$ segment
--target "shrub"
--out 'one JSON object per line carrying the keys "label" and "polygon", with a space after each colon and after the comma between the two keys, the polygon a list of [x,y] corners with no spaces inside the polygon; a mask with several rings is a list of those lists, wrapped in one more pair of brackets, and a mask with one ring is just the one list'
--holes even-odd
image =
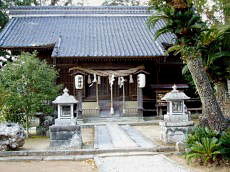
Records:
{"label": "shrub", "polygon": [[217,160],[218,160],[219,163],[219,160],[225,158],[230,158],[230,131],[226,131],[221,133],[214,130],[212,130],[208,128],[196,127],[188,134],[186,141],[187,152],[185,153],[185,157],[189,163],[190,161],[194,159],[198,160],[202,163],[212,163]]}
{"label": "shrub", "polygon": [[220,138],[220,140],[222,148],[221,153],[224,157],[229,159],[230,157],[230,131],[227,131],[223,132]]}
{"label": "shrub", "polygon": [[204,137],[200,139],[200,142],[196,141],[196,142],[190,145],[190,151],[186,153],[186,159],[187,159],[189,163],[190,161],[191,160],[195,158],[196,159],[200,159],[201,162],[205,163],[205,164],[214,162],[217,158],[217,156],[221,154],[221,144],[219,140],[217,138],[213,137],[213,138]]}
{"label": "shrub", "polygon": [[199,127],[195,127],[194,129],[190,131],[187,137],[186,142],[186,143],[188,147],[193,144],[197,142],[201,142],[201,139],[205,137],[210,138],[214,138],[212,137],[219,138],[220,136],[220,132],[218,132],[214,130],[212,130],[208,128]]}
{"label": "shrub", "polygon": [[8,93],[4,101],[3,105],[11,109],[8,109],[9,114],[5,114],[6,121],[16,122],[26,126],[28,132],[29,125],[31,120],[35,113],[40,112],[46,114],[50,114],[53,110],[52,106],[47,102],[51,102],[59,93],[61,86],[56,85],[56,81],[58,74],[54,67],[50,66],[44,61],[39,60],[36,56],[36,53],[22,53],[18,59],[14,62],[8,62],[2,69],[0,73],[0,88]]}

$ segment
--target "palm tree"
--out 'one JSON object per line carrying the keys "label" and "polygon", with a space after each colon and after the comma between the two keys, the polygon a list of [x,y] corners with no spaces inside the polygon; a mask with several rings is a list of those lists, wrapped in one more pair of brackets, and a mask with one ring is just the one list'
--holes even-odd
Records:
{"label": "palm tree", "polygon": [[203,107],[203,115],[201,120],[201,124],[205,125],[211,128],[219,131],[225,129],[225,120],[220,108],[216,100],[213,89],[210,82],[202,62],[202,38],[201,34],[209,31],[209,29],[206,24],[207,23],[202,22],[201,17],[194,12],[192,1],[180,0],[151,0],[152,7],[158,11],[150,17],[148,21],[149,26],[153,26],[160,20],[164,20],[166,25],[155,34],[156,38],[161,35],[165,33],[170,32],[175,34],[177,38],[175,45],[168,49],[169,52],[175,51],[177,55],[180,52],[181,58],[188,67],[197,90],[201,100]]}
{"label": "palm tree", "polygon": [[214,85],[215,85],[216,93],[216,97],[222,111],[224,111],[224,96],[227,91],[227,81],[230,77],[230,41],[229,43],[230,37],[230,28],[229,24],[224,26],[215,26],[210,29],[202,34],[202,43],[205,48],[203,50],[202,57],[205,64],[205,68]]}
{"label": "palm tree", "polygon": [[[216,98],[223,113],[224,111],[225,97],[224,97],[227,91],[227,81],[230,77],[230,42],[228,41],[230,38],[230,27],[226,25],[227,26],[214,26],[210,29],[202,34],[202,38],[201,40],[203,48],[202,49],[202,60],[205,70],[207,73],[211,81],[215,88],[215,92]],[[185,75],[187,79],[190,83],[194,84],[189,75],[190,75],[187,65],[185,65],[182,71],[183,75]]]}

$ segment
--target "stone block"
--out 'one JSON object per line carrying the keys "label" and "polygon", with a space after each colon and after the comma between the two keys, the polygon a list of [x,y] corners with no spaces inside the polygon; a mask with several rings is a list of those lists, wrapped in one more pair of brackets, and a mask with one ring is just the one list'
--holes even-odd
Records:
{"label": "stone block", "polygon": [[49,128],[50,130],[50,132],[54,132],[67,131],[76,131],[80,130],[80,126],[79,125],[69,126],[58,126],[54,125]]}
{"label": "stone block", "polygon": [[77,123],[76,119],[55,119],[55,126],[72,126],[73,124],[73,126],[77,124]]}
{"label": "stone block", "polygon": [[165,143],[171,143],[184,142],[187,134],[188,132],[193,126],[194,125],[193,122],[189,121],[190,122],[174,123],[164,122],[160,122],[159,124],[161,128],[161,140]]}
{"label": "stone block", "polygon": [[76,125],[66,126],[57,126],[55,125],[50,127],[50,147],[61,148],[81,148],[82,144],[81,129],[81,127]]}
{"label": "stone block", "polygon": [[176,145],[176,150],[179,152],[184,152],[185,150],[185,144],[181,142],[177,142]]}
{"label": "stone block", "polygon": [[75,132],[69,131],[61,131],[59,132],[51,132],[50,135],[50,139],[53,140],[67,140],[71,139]]}
{"label": "stone block", "polygon": [[53,147],[61,147],[66,146],[70,144],[70,140],[50,140],[50,145],[48,146]]}

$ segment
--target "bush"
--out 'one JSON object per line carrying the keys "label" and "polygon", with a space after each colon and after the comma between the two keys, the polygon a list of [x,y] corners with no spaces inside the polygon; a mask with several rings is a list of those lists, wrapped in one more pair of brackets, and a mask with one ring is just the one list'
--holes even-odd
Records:
{"label": "bush", "polygon": [[36,53],[22,53],[18,59],[14,62],[8,62],[3,68],[0,73],[0,91],[3,90],[7,93],[6,99],[5,97],[3,102],[0,99],[0,105],[7,107],[7,113],[3,113],[4,117],[7,121],[19,123],[27,127],[27,132],[32,118],[37,112],[41,112],[45,114],[52,114],[53,108],[50,104],[51,101],[54,100],[59,93],[61,86],[56,84],[56,80],[58,76],[58,72],[56,71],[54,67],[50,66],[44,61],[39,60],[36,56]]}
{"label": "bush", "polygon": [[213,137],[213,138],[204,137],[200,139],[200,142],[196,141],[195,143],[191,144],[190,149],[190,151],[186,153],[186,159],[189,161],[194,158],[197,159],[199,159],[202,163],[206,163],[204,164],[215,162],[213,161],[217,160],[217,156],[221,154],[221,144],[219,140],[217,138]]}
{"label": "bush", "polygon": [[217,160],[219,163],[219,160],[226,158],[230,158],[230,131],[226,131],[221,133],[214,130],[208,129],[209,128],[195,127],[188,135],[186,141],[187,152],[185,154],[185,158],[186,158],[188,162],[190,162],[194,159],[199,160],[201,164],[202,163],[206,164],[215,162]]}
{"label": "bush", "polygon": [[190,146],[196,143],[197,142],[201,142],[201,139],[205,137],[210,138],[214,138],[212,137],[219,138],[220,136],[220,132],[214,131],[216,130],[211,130],[207,128],[199,127],[197,127],[195,128],[189,132],[189,133],[187,137],[186,142],[187,146]]}
{"label": "bush", "polygon": [[220,138],[220,140],[222,148],[221,152],[224,157],[225,158],[230,159],[230,131],[225,131],[227,132],[223,132]]}

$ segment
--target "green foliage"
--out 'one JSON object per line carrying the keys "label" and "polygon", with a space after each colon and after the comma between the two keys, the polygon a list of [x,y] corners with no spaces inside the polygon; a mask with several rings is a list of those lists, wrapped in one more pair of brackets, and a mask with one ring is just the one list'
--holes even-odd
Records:
{"label": "green foliage", "polygon": [[205,164],[215,162],[213,161],[217,160],[217,156],[221,154],[220,150],[221,146],[221,144],[217,138],[213,137],[214,138],[202,137],[204,138],[200,138],[200,142],[196,141],[198,142],[193,143],[190,147],[190,151],[186,153],[186,158],[189,162],[193,159],[200,159],[202,163],[203,161]]}
{"label": "green foliage", "polygon": [[[201,42],[200,44],[201,46],[200,50],[202,54],[202,61],[208,75],[213,84],[221,82],[226,84],[226,80],[230,78],[230,41],[229,43],[230,37],[230,27],[229,25],[225,25],[221,26],[213,25],[210,29],[201,33]],[[186,65],[183,69],[182,73],[185,78],[189,83],[191,85],[194,87],[194,84],[190,73]]]}
{"label": "green foliage", "polygon": [[0,32],[2,30],[5,25],[8,21],[8,16],[6,10],[6,9],[8,6],[8,4],[3,1],[0,1]]}
{"label": "green foliage", "polygon": [[[169,48],[167,53],[173,53],[173,55],[180,55],[186,65],[192,58],[199,58],[203,63],[204,68],[210,80],[213,84],[221,82],[226,84],[226,80],[230,78],[230,53],[229,49],[230,45],[230,26],[226,25],[215,25],[211,27],[206,23],[201,20],[201,14],[199,6],[202,6],[208,2],[205,0],[200,1],[200,0],[191,1],[183,0],[151,0],[150,2],[151,8],[158,10],[148,20],[147,24],[151,27],[155,26],[155,24],[161,20],[165,21],[166,24],[159,30],[156,32],[155,37],[156,38],[165,33],[170,32],[175,34],[177,39],[176,40],[175,45]],[[191,73],[185,65],[183,72],[185,79],[189,81],[189,83],[195,87]],[[193,8],[197,6],[197,9]]]}
{"label": "green foliage", "polygon": [[1,81],[0,86],[9,93],[6,98],[4,102],[4,106],[6,106],[9,112],[5,116],[6,120],[20,123],[25,125],[25,119],[29,120],[36,112],[42,112],[48,114],[52,112],[52,108],[48,102],[53,101],[60,91],[60,87],[55,84],[57,77],[58,73],[54,68],[49,66],[45,61],[41,61],[36,57],[36,53],[31,54],[29,53],[24,53],[14,62],[8,62],[6,66],[3,67],[0,73],[0,79]]}
{"label": "green foliage", "polygon": [[175,51],[175,54],[181,54],[182,60],[186,61],[189,58],[195,57],[199,57],[200,52],[199,48],[200,44],[200,38],[201,40],[200,34],[204,31],[208,29],[206,23],[202,22],[201,17],[196,14],[190,1],[180,0],[173,0],[169,1],[165,0],[151,0],[151,4],[152,8],[158,11],[148,19],[147,23],[149,27],[154,27],[156,23],[162,20],[166,22],[165,26],[164,26],[159,30],[155,33],[155,38],[158,38],[162,34],[170,32],[175,34],[177,38],[175,45],[167,50],[170,52]]}
{"label": "green foliage", "polygon": [[203,58],[203,62],[212,81],[215,82],[224,82],[227,80],[226,79],[230,78],[230,41],[229,43],[230,35],[230,25],[216,26],[217,25],[211,27],[210,30],[205,32],[201,34],[201,38],[202,44],[206,48],[202,50]]}
{"label": "green foliage", "polygon": [[219,160],[223,158],[230,158],[230,131],[218,132],[214,130],[206,128],[198,127],[197,127],[190,131],[190,132],[187,137],[186,142],[186,146],[189,150],[185,153],[185,157],[189,163],[190,162],[194,159],[198,160],[202,163],[206,163],[205,164],[209,163],[213,163],[218,157],[218,161]]}
{"label": "green foliage", "polygon": [[187,146],[189,147],[197,142],[201,142],[201,139],[206,137],[209,138],[214,138],[212,137],[218,138],[220,137],[220,133],[218,131],[212,130],[208,128],[198,127],[196,127],[192,130],[191,130],[187,137],[186,142]]}
{"label": "green foliage", "polygon": [[220,140],[222,147],[221,153],[222,153],[224,157],[229,159],[230,157],[230,130],[223,132],[220,138]]}

